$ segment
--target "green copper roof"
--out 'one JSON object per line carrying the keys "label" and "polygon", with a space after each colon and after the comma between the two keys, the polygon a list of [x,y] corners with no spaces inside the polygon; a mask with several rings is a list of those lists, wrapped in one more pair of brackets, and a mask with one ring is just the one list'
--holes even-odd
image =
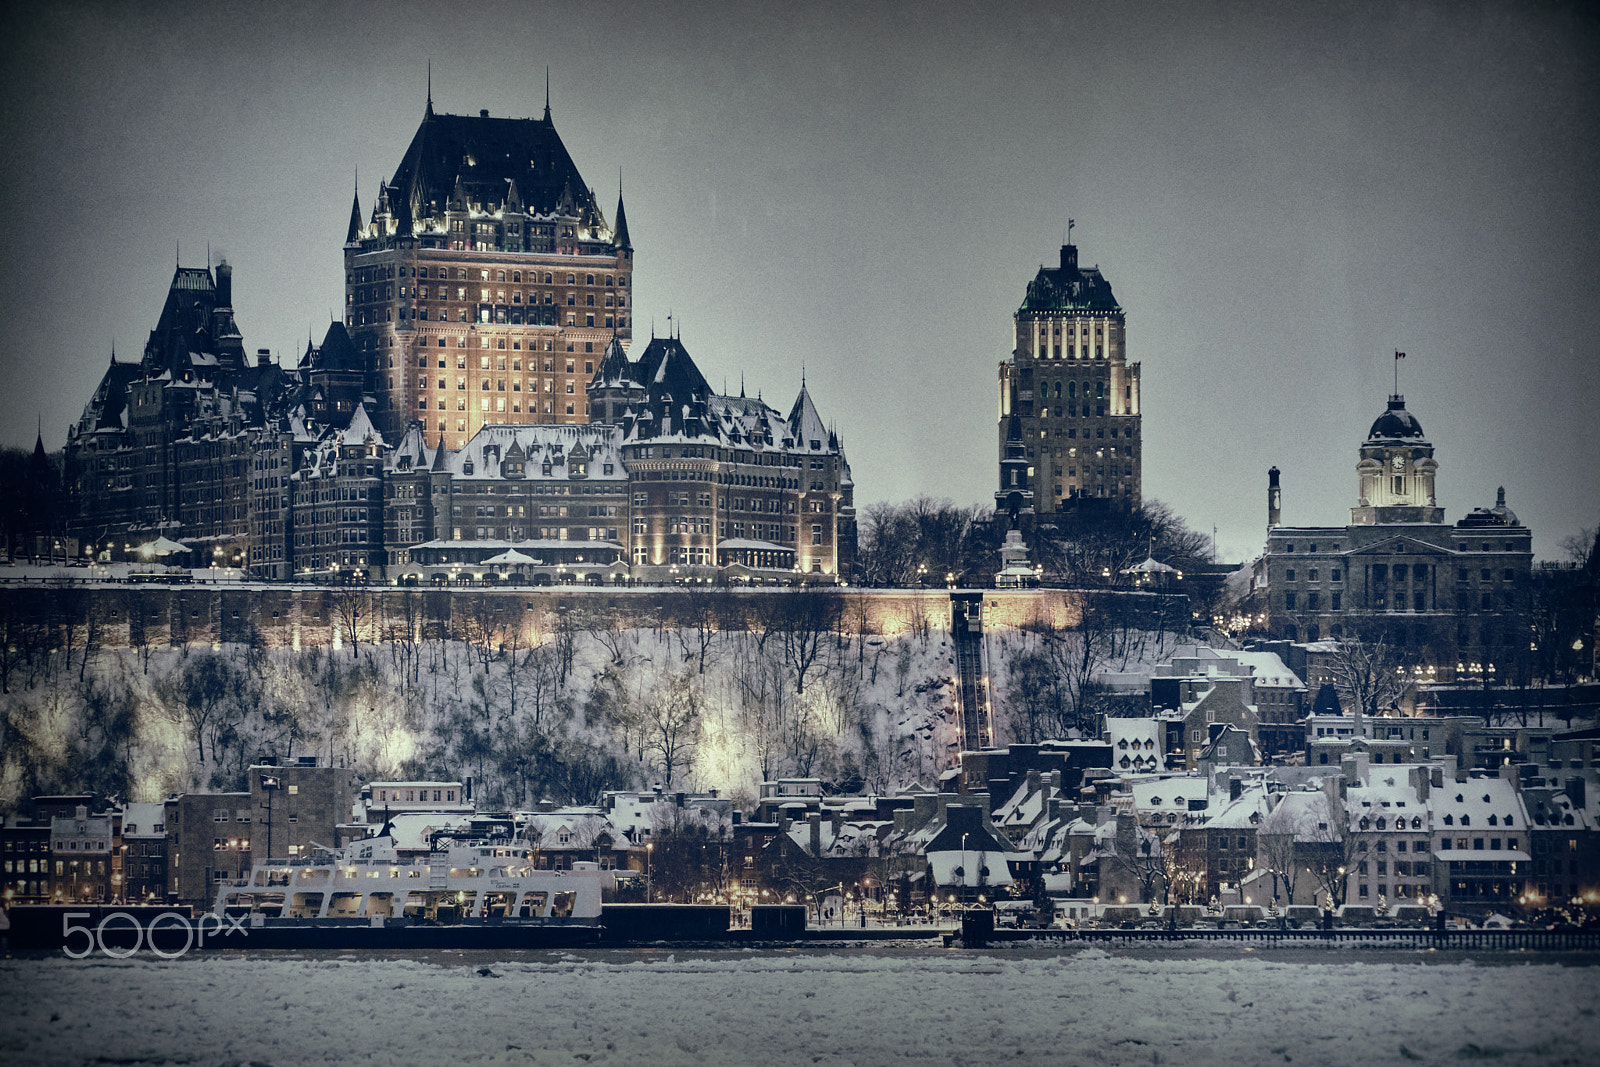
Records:
{"label": "green copper roof", "polygon": [[1120,313],[1122,309],[1115,299],[1109,282],[1096,267],[1080,268],[1077,263],[1077,248],[1073,245],[1063,245],[1061,252],[1061,265],[1057,268],[1042,267],[1030,284],[1018,312],[1034,312],[1060,310]]}

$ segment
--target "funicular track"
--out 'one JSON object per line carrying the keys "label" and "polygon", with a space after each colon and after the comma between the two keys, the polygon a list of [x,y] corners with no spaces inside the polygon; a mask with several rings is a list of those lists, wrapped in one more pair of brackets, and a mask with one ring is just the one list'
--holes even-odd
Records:
{"label": "funicular track", "polygon": [[989,747],[993,744],[988,689],[983,660],[982,593],[954,592],[951,596],[951,626],[956,658],[958,712],[961,725],[960,747],[962,751],[973,751]]}

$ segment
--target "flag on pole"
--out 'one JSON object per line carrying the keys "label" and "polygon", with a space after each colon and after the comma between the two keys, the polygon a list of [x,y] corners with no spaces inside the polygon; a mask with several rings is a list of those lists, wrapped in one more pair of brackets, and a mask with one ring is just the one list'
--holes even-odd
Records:
{"label": "flag on pole", "polygon": [[1395,351],[1394,356],[1395,359],[1398,360],[1406,358],[1405,352]]}

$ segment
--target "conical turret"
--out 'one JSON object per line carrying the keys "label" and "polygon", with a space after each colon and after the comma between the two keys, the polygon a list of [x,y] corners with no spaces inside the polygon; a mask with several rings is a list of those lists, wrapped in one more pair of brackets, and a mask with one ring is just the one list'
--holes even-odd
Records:
{"label": "conical turret", "polygon": [[617,249],[631,251],[632,249],[622,195],[619,190],[619,194],[613,243]]}
{"label": "conical turret", "polygon": [[358,187],[353,193],[351,213],[346,238],[346,244],[353,244],[360,240],[363,229],[359,200],[359,192]]}

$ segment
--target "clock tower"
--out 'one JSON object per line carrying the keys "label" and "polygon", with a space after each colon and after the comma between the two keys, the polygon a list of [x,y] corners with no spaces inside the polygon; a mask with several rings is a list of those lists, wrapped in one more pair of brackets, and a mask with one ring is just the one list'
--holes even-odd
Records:
{"label": "clock tower", "polygon": [[1373,424],[1361,449],[1357,470],[1359,485],[1357,506],[1351,509],[1352,525],[1370,525],[1404,523],[1443,523],[1443,509],[1436,504],[1435,481],[1438,465],[1433,456],[1433,446],[1425,439],[1419,421],[1406,410],[1403,396],[1396,394],[1390,396],[1386,410]]}

